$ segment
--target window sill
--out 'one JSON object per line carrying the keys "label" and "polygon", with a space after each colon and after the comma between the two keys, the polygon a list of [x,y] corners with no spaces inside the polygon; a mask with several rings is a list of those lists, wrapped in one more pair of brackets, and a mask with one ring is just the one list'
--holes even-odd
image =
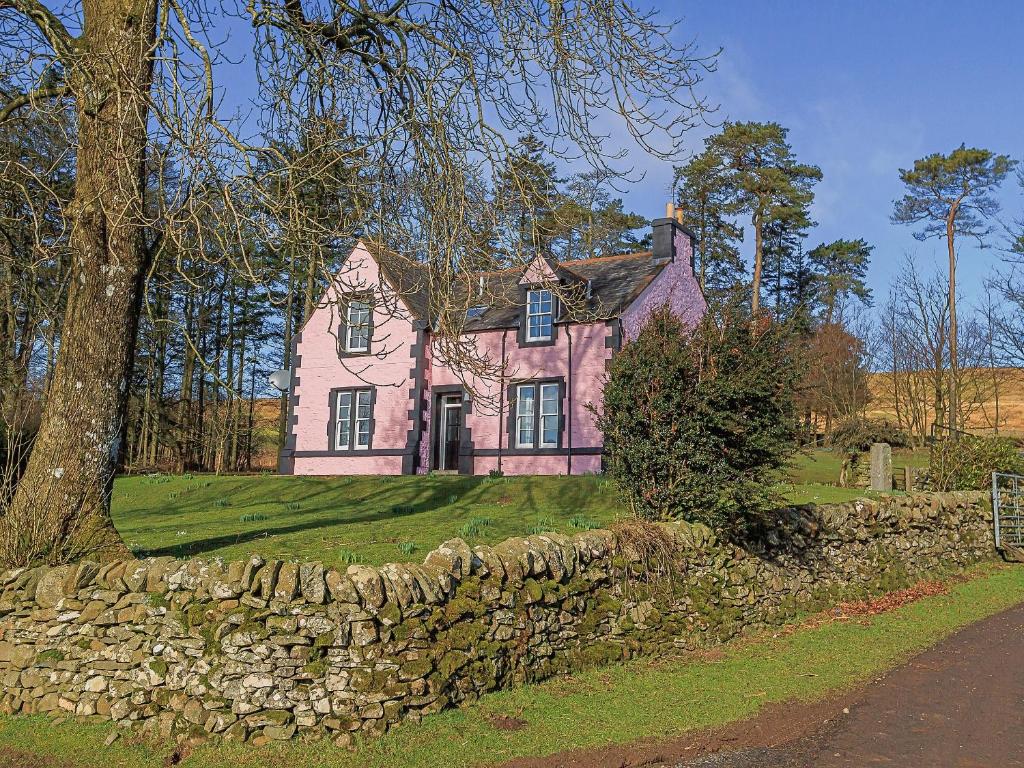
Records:
{"label": "window sill", "polygon": [[521,348],[534,347],[553,346],[556,342],[555,336],[547,339],[529,340],[524,339],[517,344]]}

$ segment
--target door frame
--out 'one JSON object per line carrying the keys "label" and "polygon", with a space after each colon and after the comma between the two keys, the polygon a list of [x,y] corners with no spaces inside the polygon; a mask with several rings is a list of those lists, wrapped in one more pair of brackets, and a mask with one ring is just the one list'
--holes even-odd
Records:
{"label": "door frame", "polygon": [[458,445],[461,446],[461,427],[462,396],[457,393],[443,393],[438,395],[438,408],[440,420],[437,438],[437,469],[441,471],[458,470],[458,451],[456,452],[455,467],[446,466],[448,451],[447,445],[448,441],[449,421],[451,412],[457,409],[460,413],[459,428],[459,434],[457,440]]}
{"label": "door frame", "polygon": [[473,474],[473,448],[471,428],[467,426],[468,417],[472,412],[472,405],[471,401],[462,385],[443,385],[430,388],[430,415],[428,465],[429,471],[435,471],[435,467],[439,465],[437,453],[438,449],[438,434],[441,422],[439,411],[444,398],[451,395],[460,395],[462,405],[462,422],[460,430],[460,441],[458,463],[458,467],[453,467],[446,471],[457,470],[459,474]]}

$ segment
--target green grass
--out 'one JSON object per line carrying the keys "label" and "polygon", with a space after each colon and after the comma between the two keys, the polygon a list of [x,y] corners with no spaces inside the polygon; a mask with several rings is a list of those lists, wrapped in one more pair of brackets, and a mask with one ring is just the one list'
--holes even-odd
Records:
{"label": "green grass", "polygon": [[184,556],[199,555],[240,559],[252,554],[339,563],[352,562],[354,557],[371,564],[407,559],[406,550],[419,558],[445,540],[461,535],[471,544],[495,543],[512,536],[525,536],[537,527],[571,534],[582,517],[604,526],[625,513],[612,482],[596,476],[496,478],[445,476],[386,477],[165,476],[125,477],[116,480],[113,507],[114,520],[126,543],[148,554]]}
{"label": "green grass", "polygon": [[[516,757],[675,735],[753,715],[765,704],[793,699],[810,700],[872,678],[964,626],[1024,601],[1024,567],[988,564],[972,570],[973,579],[956,584],[948,595],[931,597],[887,613],[852,622],[832,622],[780,636],[767,635],[725,646],[723,655],[636,661],[486,696],[475,705],[429,717],[421,725],[405,725],[379,740],[362,743],[354,754],[333,747],[329,742],[266,746],[212,744],[199,747],[185,763],[192,768],[289,768],[300,765],[304,768],[433,768],[439,765],[487,766]],[[0,745],[37,754],[58,756],[72,765],[91,765],[98,754],[106,768],[137,768],[162,764],[170,750],[121,739],[108,749],[101,745],[111,725],[67,722],[54,726],[44,717],[0,718]],[[515,716],[528,724],[519,731],[499,731],[490,722],[497,715]]]}
{"label": "green grass", "polygon": [[[329,564],[360,562],[379,564],[425,554],[443,541],[459,536],[473,545],[549,531],[569,533],[592,527],[602,527],[627,514],[610,479],[594,476],[497,478],[446,476],[379,477],[177,476],[171,475],[122,477],[116,481],[113,502],[114,521],[127,544],[140,554],[186,556],[215,556],[238,560],[255,553],[270,557],[323,561]],[[811,459],[801,456],[792,483],[778,488],[793,503],[849,501],[865,493],[822,484],[813,477]],[[812,460],[825,463],[827,456]]]}
{"label": "green grass", "polygon": [[[838,482],[842,460],[842,455],[824,448],[798,453],[793,460],[789,478],[796,484],[834,484]],[[893,453],[893,469],[897,470],[905,466],[920,468],[927,467],[929,455],[927,449],[895,449]]]}

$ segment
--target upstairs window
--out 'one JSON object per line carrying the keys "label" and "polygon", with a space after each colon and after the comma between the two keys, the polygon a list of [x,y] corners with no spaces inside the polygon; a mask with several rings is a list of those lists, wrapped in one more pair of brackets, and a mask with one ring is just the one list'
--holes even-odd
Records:
{"label": "upstairs window", "polygon": [[357,390],[342,390],[337,393],[336,411],[335,450],[369,449],[372,412],[371,390],[365,388]]}
{"label": "upstairs window", "polygon": [[516,398],[515,445],[518,448],[558,448],[561,414],[561,403],[560,386],[558,382],[524,383],[517,387]]}
{"label": "upstairs window", "polygon": [[540,341],[549,341],[552,337],[553,315],[553,301],[551,291],[544,289],[536,289],[527,291],[527,331],[526,338],[527,342]]}
{"label": "upstairs window", "polygon": [[353,353],[368,352],[370,337],[370,305],[365,301],[353,300],[348,303],[346,311],[346,327],[345,350]]}

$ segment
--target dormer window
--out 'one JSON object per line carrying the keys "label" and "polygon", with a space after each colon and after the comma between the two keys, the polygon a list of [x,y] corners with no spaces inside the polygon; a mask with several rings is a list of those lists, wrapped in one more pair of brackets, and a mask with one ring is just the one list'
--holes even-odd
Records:
{"label": "dormer window", "polygon": [[546,341],[552,339],[553,317],[553,301],[551,291],[544,289],[532,289],[527,292],[527,329],[526,338],[527,342]]}
{"label": "dormer window", "polygon": [[346,311],[346,326],[345,351],[352,353],[367,352],[369,348],[370,334],[370,306],[366,301],[358,300],[353,300],[348,303]]}

